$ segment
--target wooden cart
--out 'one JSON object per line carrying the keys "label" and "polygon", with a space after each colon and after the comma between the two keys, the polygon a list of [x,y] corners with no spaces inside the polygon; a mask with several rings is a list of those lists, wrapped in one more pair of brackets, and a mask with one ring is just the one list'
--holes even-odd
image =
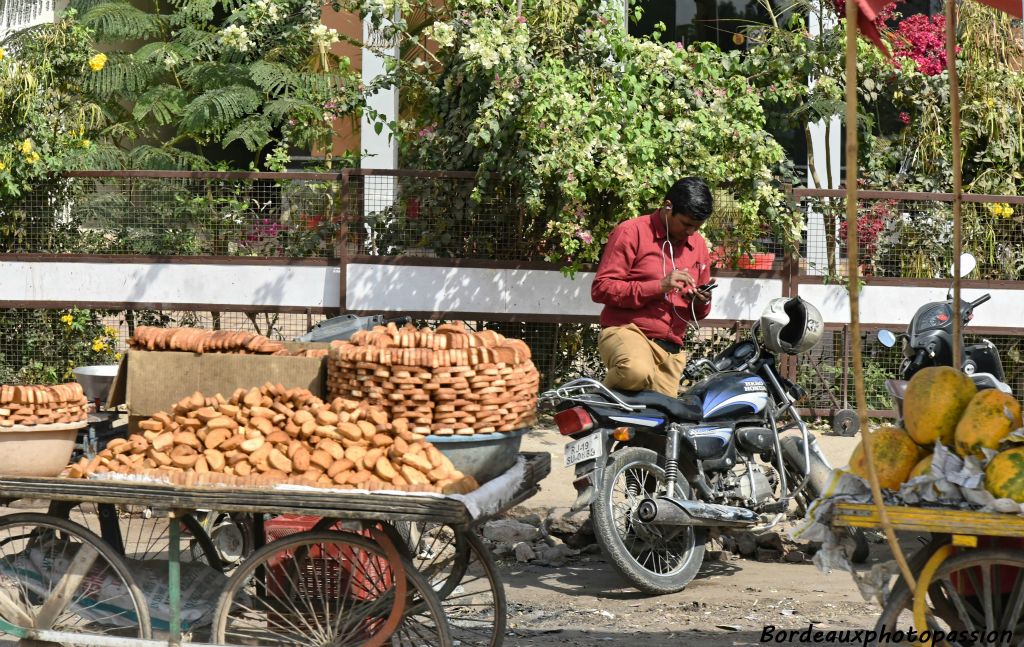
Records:
{"label": "wooden cart", "polygon": [[[505,630],[505,600],[502,584],[487,549],[471,529],[488,517],[472,517],[462,499],[418,494],[330,492],[309,488],[187,488],[143,482],[0,477],[0,500],[40,509],[0,516],[0,632],[20,639],[19,644],[132,645],[382,645],[464,645],[498,647]],[[203,510],[252,520],[255,537],[269,540],[244,557],[222,549],[201,519]],[[548,453],[524,453],[525,475],[516,491],[502,505],[503,511],[532,496],[551,469]],[[154,593],[152,569],[159,564],[161,581]],[[205,609],[189,602],[197,599],[216,601]]]}
{"label": "wooden cart", "polygon": [[[955,632],[953,638],[945,638],[949,644],[1020,644],[1024,639],[1024,545],[1024,517],[1006,514],[978,512],[935,507],[886,506],[886,515],[895,530],[931,533],[931,538],[910,557],[908,563],[917,580],[918,596],[913,595],[903,577],[899,578],[888,597],[875,629],[877,637],[883,632],[906,631],[912,625],[919,634],[926,626],[931,631]],[[832,521],[833,526],[868,528],[879,528],[881,524],[877,507],[872,504],[837,503]]]}

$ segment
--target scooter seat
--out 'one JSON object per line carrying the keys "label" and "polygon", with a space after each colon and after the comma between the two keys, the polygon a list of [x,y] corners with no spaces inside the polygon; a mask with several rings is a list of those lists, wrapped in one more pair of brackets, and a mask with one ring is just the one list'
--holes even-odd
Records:
{"label": "scooter seat", "polygon": [[621,391],[615,390],[614,393],[620,397],[626,404],[650,408],[665,414],[677,421],[695,422],[701,420],[703,416],[702,402],[697,396],[685,394],[677,398],[672,398],[661,393],[652,391]]}

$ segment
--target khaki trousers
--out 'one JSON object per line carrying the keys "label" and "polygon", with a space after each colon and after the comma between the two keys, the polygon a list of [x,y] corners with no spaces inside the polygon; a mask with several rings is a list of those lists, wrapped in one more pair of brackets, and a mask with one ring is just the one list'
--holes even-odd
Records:
{"label": "khaki trousers", "polygon": [[680,381],[685,364],[685,352],[671,354],[647,338],[634,323],[623,326],[614,326],[603,329],[599,335],[598,348],[601,359],[608,371],[604,384],[610,388],[630,391],[651,390],[673,397],[678,397]]}

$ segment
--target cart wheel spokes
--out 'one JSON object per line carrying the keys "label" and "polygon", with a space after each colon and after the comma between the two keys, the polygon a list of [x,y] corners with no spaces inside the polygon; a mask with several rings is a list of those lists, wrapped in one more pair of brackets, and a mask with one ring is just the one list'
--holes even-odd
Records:
{"label": "cart wheel spokes", "polygon": [[400,522],[393,525],[396,544],[402,539],[408,548],[412,563],[426,578],[441,599],[453,639],[456,643],[472,647],[499,647],[503,641],[507,618],[505,592],[489,549],[474,531],[457,530],[445,524]]}
{"label": "cart wheel spokes", "polygon": [[[1,627],[10,634],[25,638],[27,629],[34,629],[81,634],[86,645],[89,641],[87,635],[102,635],[142,638],[151,637],[150,619],[146,599],[135,582],[124,560],[99,537],[88,529],[63,519],[36,513],[18,513],[0,517],[0,619],[10,627]],[[54,636],[35,636],[41,640],[54,641]],[[64,639],[60,644],[75,644]]]}
{"label": "cart wheel spokes", "polygon": [[[927,594],[928,622],[931,631],[956,632],[967,637],[976,631],[986,639],[984,644],[1006,645],[1015,644],[1024,631],[1024,556],[1016,551],[1001,549],[970,549],[949,558],[938,567]],[[913,622],[910,610],[914,598],[902,581],[893,590],[875,627],[878,632],[885,628],[891,633],[896,627],[906,630]],[[952,645],[975,644],[946,639]]]}
{"label": "cart wheel spokes", "polygon": [[[67,519],[87,528],[104,539],[116,552],[128,559],[144,561],[155,560],[167,560],[170,539],[169,526],[170,520],[166,514],[154,514],[150,508],[138,506],[53,501],[48,514]],[[177,520],[182,526],[179,550],[181,561],[186,562],[191,561],[203,563],[223,572],[225,566],[205,529],[191,514],[183,514]]]}
{"label": "cart wheel spokes", "polygon": [[[384,643],[397,646],[448,645],[450,640],[443,610],[437,597],[426,582],[407,561],[400,561],[398,568],[392,567],[392,559],[403,559],[396,553],[389,557],[387,550],[368,538],[350,533],[330,531],[309,531],[286,536],[259,549],[232,574],[218,604],[214,620],[213,637],[218,643],[230,645],[307,645],[345,647]],[[392,616],[396,610],[404,615],[397,619]],[[398,576],[404,571],[405,580],[399,583]]]}

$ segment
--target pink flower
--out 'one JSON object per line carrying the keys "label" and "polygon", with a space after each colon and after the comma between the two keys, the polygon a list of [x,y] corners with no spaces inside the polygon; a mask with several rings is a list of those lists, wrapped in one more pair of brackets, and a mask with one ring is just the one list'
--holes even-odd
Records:
{"label": "pink flower", "polygon": [[569,171],[566,177],[567,181],[571,182],[575,181],[575,176],[573,172]]}
{"label": "pink flower", "polygon": [[589,230],[582,229],[578,229],[576,233],[576,237],[587,246],[593,243],[593,236]]}
{"label": "pink flower", "polygon": [[435,132],[435,126],[429,126],[420,130],[418,134],[420,138],[429,136]]}
{"label": "pink flower", "polygon": [[909,114],[905,112],[900,112],[899,115],[899,119],[904,125],[909,124],[911,119]]}
{"label": "pink flower", "polygon": [[676,43],[676,48],[677,50],[681,50],[685,48],[685,46],[683,42],[679,41],[677,42]]}
{"label": "pink flower", "polygon": [[[918,14],[903,19],[898,26],[898,38],[894,39],[894,55],[896,59],[907,58],[914,60],[920,73],[930,76],[935,76],[948,68],[945,51],[945,31],[944,16],[939,15],[934,17]],[[955,50],[959,53],[959,47]]]}
{"label": "pink flower", "polygon": [[527,22],[525,16],[521,15],[517,17],[517,21],[522,24]]}

